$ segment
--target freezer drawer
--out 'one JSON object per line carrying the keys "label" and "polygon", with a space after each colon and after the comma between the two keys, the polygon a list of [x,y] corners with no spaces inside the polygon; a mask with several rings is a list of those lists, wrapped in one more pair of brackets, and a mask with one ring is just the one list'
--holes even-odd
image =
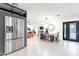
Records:
{"label": "freezer drawer", "polygon": [[24,47],[24,38],[20,38],[22,39],[18,39],[17,42],[17,49],[19,49],[23,47]]}
{"label": "freezer drawer", "polygon": [[7,54],[16,50],[16,40],[6,40],[5,43],[5,54]]}

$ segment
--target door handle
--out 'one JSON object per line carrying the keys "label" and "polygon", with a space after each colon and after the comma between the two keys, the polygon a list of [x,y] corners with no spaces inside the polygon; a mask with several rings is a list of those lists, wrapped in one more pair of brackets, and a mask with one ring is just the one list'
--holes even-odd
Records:
{"label": "door handle", "polygon": [[11,32],[13,32],[13,26],[11,26],[10,29]]}

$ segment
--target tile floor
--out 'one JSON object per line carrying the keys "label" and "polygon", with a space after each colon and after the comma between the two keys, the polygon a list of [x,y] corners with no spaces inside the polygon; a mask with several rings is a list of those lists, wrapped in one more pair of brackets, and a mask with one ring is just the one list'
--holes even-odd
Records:
{"label": "tile floor", "polygon": [[27,39],[27,47],[24,48],[18,51],[8,55],[6,56],[79,56],[79,42],[66,41],[64,40],[65,41],[61,40],[60,39],[59,43],[55,42],[50,42],[41,40],[37,37],[32,37],[34,38]]}

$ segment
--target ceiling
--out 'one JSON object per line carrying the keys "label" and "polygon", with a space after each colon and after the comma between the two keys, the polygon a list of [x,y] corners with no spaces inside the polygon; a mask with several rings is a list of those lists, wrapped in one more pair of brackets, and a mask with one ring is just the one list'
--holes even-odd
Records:
{"label": "ceiling", "polygon": [[27,20],[29,24],[39,24],[41,19],[43,18],[41,17],[46,17],[50,16],[56,18],[54,17],[58,17],[60,19],[68,19],[72,18],[79,17],[79,3],[20,3],[19,5],[20,7],[25,9],[26,11],[27,9],[27,16],[28,16]]}

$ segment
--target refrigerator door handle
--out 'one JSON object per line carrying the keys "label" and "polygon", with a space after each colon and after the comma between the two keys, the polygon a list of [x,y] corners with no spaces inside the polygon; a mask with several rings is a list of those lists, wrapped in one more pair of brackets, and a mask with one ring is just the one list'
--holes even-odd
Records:
{"label": "refrigerator door handle", "polygon": [[13,32],[13,26],[11,26],[10,29],[11,32]]}

